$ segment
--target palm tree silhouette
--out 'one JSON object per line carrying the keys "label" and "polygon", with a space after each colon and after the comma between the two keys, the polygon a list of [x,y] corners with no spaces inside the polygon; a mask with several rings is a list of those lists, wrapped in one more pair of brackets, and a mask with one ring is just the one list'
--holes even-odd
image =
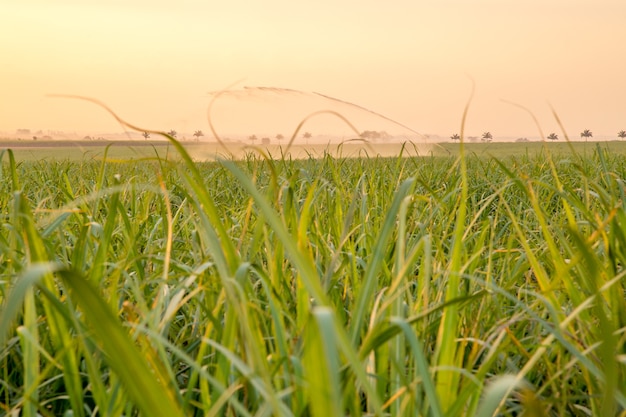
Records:
{"label": "palm tree silhouette", "polygon": [[249,136],[248,139],[252,142],[250,143],[254,144],[254,142],[258,139],[256,135],[252,134],[254,135]]}
{"label": "palm tree silhouette", "polygon": [[146,141],[149,137],[150,139],[150,133],[148,132],[143,132],[142,135]]}
{"label": "palm tree silhouette", "polygon": [[312,137],[312,134],[308,132],[305,132],[303,135],[303,136],[305,139],[307,144],[308,144],[308,140]]}
{"label": "palm tree silhouette", "polygon": [[487,142],[491,142],[493,138],[492,134],[491,133],[487,131],[482,134],[482,140]]}
{"label": "palm tree silhouette", "polygon": [[617,136],[622,139],[626,138],[626,131],[622,130],[618,132]]}
{"label": "palm tree silhouette", "polygon": [[585,140],[586,142],[588,138],[593,137],[593,135],[591,131],[587,129],[586,129],[580,134],[581,138],[585,138]]}
{"label": "palm tree silhouette", "polygon": [[552,133],[547,136],[547,139],[554,140],[558,140],[558,135],[554,134],[556,133]]}
{"label": "palm tree silhouette", "polygon": [[460,135],[455,133],[455,135],[454,133],[451,137],[450,135],[450,139],[455,140],[460,140]]}
{"label": "palm tree silhouette", "polygon": [[166,133],[170,136],[174,138],[176,138],[177,132],[173,129]]}
{"label": "palm tree silhouette", "polygon": [[196,138],[196,141],[199,141],[199,138],[202,136],[204,136],[203,132],[200,130],[198,130],[194,132],[193,136],[197,137]]}

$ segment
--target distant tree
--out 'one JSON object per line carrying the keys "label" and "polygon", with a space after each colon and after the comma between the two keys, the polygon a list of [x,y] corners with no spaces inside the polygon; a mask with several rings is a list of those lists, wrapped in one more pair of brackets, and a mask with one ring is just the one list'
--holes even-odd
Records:
{"label": "distant tree", "polygon": [[149,137],[150,139],[150,133],[148,132],[143,132],[142,135],[146,141]]}
{"label": "distant tree", "polygon": [[587,129],[580,133],[581,138],[585,138],[585,141],[587,141],[587,139],[593,137],[593,135],[591,131]]}
{"label": "distant tree", "polygon": [[167,132],[168,135],[174,138],[176,138],[177,134],[178,133],[174,130],[169,130],[171,131]]}
{"label": "distant tree", "polygon": [[312,134],[308,132],[305,132],[303,135],[304,139],[305,138],[308,144],[308,140],[312,137]]}
{"label": "distant tree", "polygon": [[450,139],[455,140],[460,140],[460,135],[455,133],[456,134],[451,135],[450,138]]}
{"label": "distant tree", "polygon": [[198,130],[194,132],[193,135],[194,136],[196,137],[196,141],[199,141],[199,138],[205,135],[203,133],[201,130]]}
{"label": "distant tree", "polygon": [[493,137],[491,133],[487,131],[482,134],[482,141],[489,142],[491,142],[493,138]]}
{"label": "distant tree", "polygon": [[558,140],[558,135],[554,133],[550,133],[547,137],[547,139],[554,140]]}
{"label": "distant tree", "polygon": [[275,137],[279,142],[284,139],[284,136],[281,134],[277,134]]}
{"label": "distant tree", "polygon": [[366,139],[376,140],[381,138],[383,136],[382,135],[380,132],[376,131],[365,130],[367,131],[363,131],[360,135],[361,138]]}
{"label": "distant tree", "polygon": [[257,139],[258,140],[257,136],[253,134],[254,135],[249,136],[248,139],[249,140],[250,140],[253,145]]}
{"label": "distant tree", "polygon": [[626,131],[622,130],[618,132],[617,136],[621,139],[622,139],[626,138]]}

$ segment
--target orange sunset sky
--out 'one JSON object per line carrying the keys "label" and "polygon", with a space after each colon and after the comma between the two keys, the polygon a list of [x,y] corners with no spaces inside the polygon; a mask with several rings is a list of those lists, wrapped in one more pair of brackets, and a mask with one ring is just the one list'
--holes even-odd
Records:
{"label": "orange sunset sky", "polygon": [[[530,115],[504,100],[522,104],[535,114],[545,134],[555,132],[564,137],[549,107],[554,107],[571,139],[579,138],[582,129],[590,129],[596,138],[615,139],[618,131],[626,128],[626,0],[505,0],[377,1],[365,0],[267,1],[59,0],[3,0],[0,4],[0,132],[11,133],[20,128],[85,132],[123,132],[123,128],[101,109],[84,101],[48,97],[47,94],[71,94],[96,98],[109,105],[123,118],[146,129],[208,132],[207,109],[212,93],[230,86],[236,91],[248,86],[280,87],[310,93],[316,92],[350,102],[382,114],[421,133],[448,136],[459,131],[463,109],[475,82],[475,90],[466,125],[466,136],[491,131],[496,138],[540,135]],[[289,134],[310,111],[328,109],[343,111],[340,105],[311,94],[260,93],[256,94],[227,94],[215,100],[213,118],[216,128],[226,134]],[[353,115],[358,130],[378,126],[374,115]],[[328,133],[334,123],[322,117],[308,127],[314,133]]]}

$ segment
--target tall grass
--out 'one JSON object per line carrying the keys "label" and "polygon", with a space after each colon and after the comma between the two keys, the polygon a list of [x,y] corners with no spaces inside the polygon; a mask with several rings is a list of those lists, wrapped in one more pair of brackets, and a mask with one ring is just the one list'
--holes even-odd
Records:
{"label": "tall grass", "polygon": [[1,413],[12,415],[169,415],[251,416],[418,415],[616,415],[626,410],[624,265],[626,261],[625,165],[621,157],[598,150],[591,156],[522,155],[501,160],[474,156],[458,158],[324,158],[296,161],[249,156],[245,160],[197,163],[170,137],[182,159],[124,162],[14,161],[10,152],[5,153],[1,180],[0,282],[0,401]]}

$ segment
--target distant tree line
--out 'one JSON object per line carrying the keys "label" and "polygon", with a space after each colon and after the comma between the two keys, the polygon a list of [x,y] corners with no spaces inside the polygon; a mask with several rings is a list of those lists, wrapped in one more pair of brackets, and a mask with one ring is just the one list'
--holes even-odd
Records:
{"label": "distant tree line", "polygon": [[[593,133],[589,129],[585,129],[580,133],[580,137],[586,140],[593,137]],[[493,137],[491,133],[487,131],[482,134],[481,141],[488,142],[492,141]],[[546,138],[553,141],[560,139],[556,133],[550,133]],[[626,130],[622,130],[617,133],[617,137],[623,140],[626,138]],[[462,139],[460,135],[455,133],[449,138],[454,141]],[[520,142],[525,142],[529,140],[526,138],[519,138],[515,141]],[[471,141],[477,137],[468,137]]]}
{"label": "distant tree line", "polygon": [[360,136],[362,139],[373,140],[379,140],[377,139],[388,140],[391,136],[385,131],[364,130],[366,131],[361,132]]}

